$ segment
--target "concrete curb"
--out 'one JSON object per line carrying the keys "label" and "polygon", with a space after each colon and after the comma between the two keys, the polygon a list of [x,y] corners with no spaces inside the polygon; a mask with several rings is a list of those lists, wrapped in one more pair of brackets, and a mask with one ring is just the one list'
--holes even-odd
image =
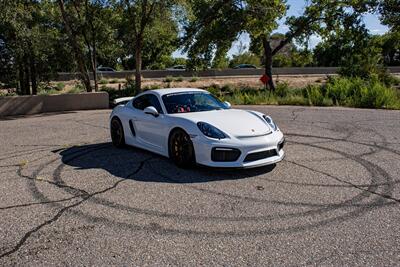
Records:
{"label": "concrete curb", "polygon": [[56,95],[23,96],[12,96],[0,97],[0,117],[20,115],[27,115],[51,112],[74,111],[79,110],[105,109],[109,108],[109,100],[108,93],[104,92],[98,92],[96,93],[66,94]]}

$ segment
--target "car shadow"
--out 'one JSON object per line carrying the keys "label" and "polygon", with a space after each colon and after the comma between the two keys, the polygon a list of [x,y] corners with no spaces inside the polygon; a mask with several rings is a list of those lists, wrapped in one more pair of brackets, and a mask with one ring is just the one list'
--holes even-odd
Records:
{"label": "car shadow", "polygon": [[270,172],[275,168],[275,165],[268,166],[251,169],[239,169],[213,168],[202,166],[197,166],[187,169],[180,168],[174,165],[169,159],[138,148],[129,147],[121,149],[117,149],[110,143],[95,144],[76,146],[65,149],[55,150],[52,152],[61,154],[61,160],[65,165],[73,167],[78,170],[102,169],[114,176],[121,178],[145,182],[172,183],[201,183],[224,180],[233,180],[247,178],[256,176]]}

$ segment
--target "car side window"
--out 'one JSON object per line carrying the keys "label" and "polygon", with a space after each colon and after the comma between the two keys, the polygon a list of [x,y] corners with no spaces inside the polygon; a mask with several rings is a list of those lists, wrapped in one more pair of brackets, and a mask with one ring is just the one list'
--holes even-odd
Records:
{"label": "car side window", "polygon": [[146,95],[145,95],[138,97],[133,100],[132,102],[132,106],[137,109],[142,110],[148,106],[148,101]]}
{"label": "car side window", "polygon": [[163,114],[163,112],[159,101],[155,95],[151,94],[146,94],[136,98],[132,101],[132,106],[137,109],[142,110],[143,110],[147,107],[151,106],[155,107],[160,114]]}
{"label": "car side window", "polygon": [[149,99],[150,106],[154,106],[157,110],[159,114],[163,114],[163,113],[160,103],[158,99],[155,95],[151,94],[146,95],[148,96],[148,101]]}

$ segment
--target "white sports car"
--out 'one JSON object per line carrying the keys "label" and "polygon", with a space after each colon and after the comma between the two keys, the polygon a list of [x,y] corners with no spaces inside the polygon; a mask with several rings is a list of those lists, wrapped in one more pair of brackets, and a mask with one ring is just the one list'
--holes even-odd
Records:
{"label": "white sports car", "polygon": [[186,167],[195,163],[213,167],[246,168],[262,166],[277,163],[284,158],[283,146],[285,141],[281,131],[269,116],[255,111],[231,109],[228,102],[222,102],[205,90],[186,88],[170,89],[150,90],[142,93],[135,97],[117,100],[117,105],[113,110],[110,116],[110,125],[112,142],[117,147],[121,147],[126,144],[137,147],[168,157],[181,167]]}

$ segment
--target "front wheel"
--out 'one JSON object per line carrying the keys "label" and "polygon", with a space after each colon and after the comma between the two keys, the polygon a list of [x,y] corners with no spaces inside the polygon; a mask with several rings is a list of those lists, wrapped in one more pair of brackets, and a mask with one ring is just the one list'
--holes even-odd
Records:
{"label": "front wheel", "polygon": [[175,130],[171,135],[169,139],[169,151],[170,159],[179,167],[183,168],[187,168],[193,166],[195,162],[195,157],[194,148],[191,140],[188,134],[182,130]]}
{"label": "front wheel", "polygon": [[111,137],[113,145],[118,148],[121,148],[125,146],[125,142],[124,133],[123,127],[121,121],[116,117],[114,117],[111,121],[111,125],[110,129],[111,133]]}

